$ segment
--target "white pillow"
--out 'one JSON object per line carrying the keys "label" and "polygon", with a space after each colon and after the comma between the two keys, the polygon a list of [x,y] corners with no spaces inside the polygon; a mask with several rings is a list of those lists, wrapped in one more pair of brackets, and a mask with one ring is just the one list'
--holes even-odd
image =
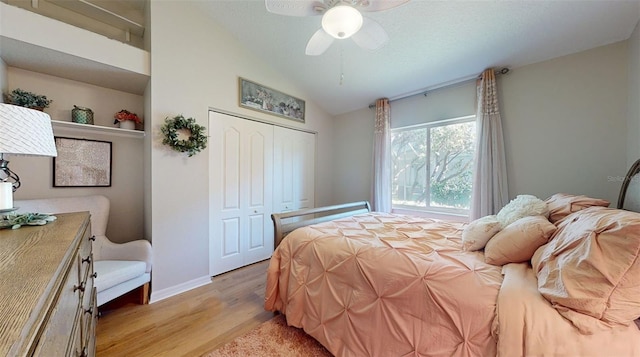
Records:
{"label": "white pillow", "polygon": [[497,219],[495,215],[489,215],[470,222],[464,229],[462,233],[462,240],[463,250],[470,251],[480,250],[480,249],[484,248],[487,243],[496,233],[500,231],[502,227],[501,224]]}
{"label": "white pillow", "polygon": [[519,195],[514,199],[512,200],[499,211],[497,215],[497,219],[501,224],[501,229],[516,221],[524,217],[531,216],[536,216],[540,215],[548,218],[549,211],[546,202],[532,195]]}

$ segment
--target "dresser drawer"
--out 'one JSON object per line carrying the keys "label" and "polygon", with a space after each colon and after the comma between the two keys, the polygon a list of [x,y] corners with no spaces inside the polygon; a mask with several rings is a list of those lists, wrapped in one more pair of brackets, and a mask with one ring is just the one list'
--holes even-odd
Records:
{"label": "dresser drawer", "polygon": [[72,339],[75,338],[74,333],[79,325],[80,317],[79,309],[80,305],[77,276],[71,272],[78,266],[73,264],[67,273],[66,278],[52,310],[49,318],[45,325],[35,352],[34,356],[68,356],[69,348],[72,343]]}
{"label": "dresser drawer", "polygon": [[[82,356],[82,350],[83,346],[82,343],[81,328],[80,330],[81,324],[82,314],[81,310],[77,310],[76,313],[73,330],[71,332],[68,347],[65,355],[71,357],[78,357]],[[47,355],[46,353],[43,355]]]}
{"label": "dresser drawer", "polygon": [[[86,231],[81,241],[80,245],[78,249],[77,258],[77,273],[78,283],[85,286],[87,285],[87,280],[90,274],[93,274],[93,266],[92,245],[92,241],[88,231]],[[89,292],[91,291],[90,287],[89,289],[84,289]],[[83,291],[80,291],[82,296]]]}
{"label": "dresser drawer", "polygon": [[97,298],[97,290],[93,286],[91,294],[86,294],[87,296],[91,296],[89,308],[85,309],[83,313],[82,322],[83,340],[83,347],[87,354],[86,356],[95,356],[96,342],[96,338],[95,333],[97,322],[98,317]]}
{"label": "dresser drawer", "polygon": [[92,243],[89,237],[89,225],[82,233],[74,252],[71,265],[65,279],[50,316],[44,327],[40,340],[34,354],[36,356],[87,356],[86,342],[89,338],[89,330],[84,327],[85,313],[91,306],[91,297],[94,290],[93,277],[93,268]]}

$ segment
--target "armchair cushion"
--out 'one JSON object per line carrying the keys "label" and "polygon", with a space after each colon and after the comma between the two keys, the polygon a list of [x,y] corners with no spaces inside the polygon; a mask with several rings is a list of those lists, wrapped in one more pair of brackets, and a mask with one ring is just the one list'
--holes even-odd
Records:
{"label": "armchair cushion", "polygon": [[95,282],[97,292],[99,293],[121,283],[135,278],[144,274],[146,269],[146,264],[141,261],[104,260],[103,261],[94,261],[94,270],[98,273]]}

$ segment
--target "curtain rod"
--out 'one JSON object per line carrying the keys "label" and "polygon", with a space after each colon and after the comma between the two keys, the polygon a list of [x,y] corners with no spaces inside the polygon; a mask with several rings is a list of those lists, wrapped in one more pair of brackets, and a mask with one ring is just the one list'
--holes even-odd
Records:
{"label": "curtain rod", "polygon": [[[391,102],[422,94],[422,95],[427,96],[428,93],[433,91],[455,86],[469,81],[478,79],[481,76],[474,76],[456,80],[432,87],[428,89],[423,89],[413,92],[388,99],[390,103]],[[493,71],[497,75],[501,75],[509,73],[510,69],[506,67],[501,68]],[[375,108],[375,103],[369,105],[369,109]]]}

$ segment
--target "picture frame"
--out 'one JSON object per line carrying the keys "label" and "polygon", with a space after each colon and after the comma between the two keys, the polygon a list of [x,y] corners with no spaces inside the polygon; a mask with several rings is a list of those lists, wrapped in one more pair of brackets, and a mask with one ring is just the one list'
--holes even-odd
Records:
{"label": "picture frame", "polygon": [[239,77],[239,106],[245,108],[265,113],[300,122],[305,124],[305,101],[241,77]]}
{"label": "picture frame", "polygon": [[112,143],[107,141],[92,140],[63,137],[54,137],[58,156],[53,158],[53,187],[111,187],[112,167]]}

